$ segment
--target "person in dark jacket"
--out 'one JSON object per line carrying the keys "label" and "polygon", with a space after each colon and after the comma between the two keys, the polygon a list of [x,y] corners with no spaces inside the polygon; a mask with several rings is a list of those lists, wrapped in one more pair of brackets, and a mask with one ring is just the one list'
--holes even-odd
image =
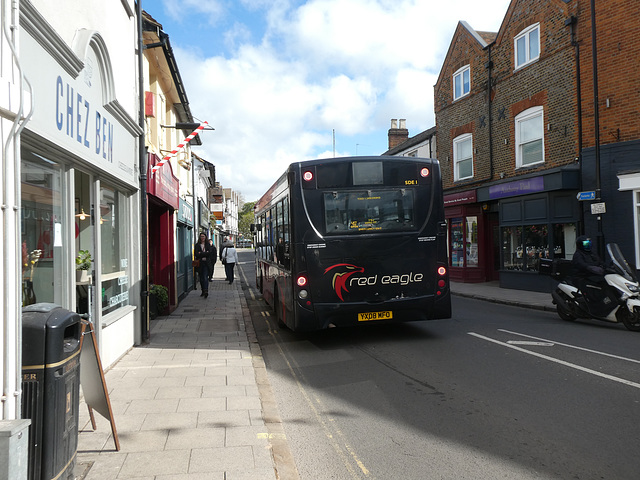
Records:
{"label": "person in dark jacket", "polygon": [[199,270],[199,278],[202,292],[200,296],[208,297],[208,287],[209,273],[208,264],[211,253],[211,246],[205,233],[200,233],[199,240],[194,247],[194,258],[200,261]]}
{"label": "person in dark jacket", "polygon": [[586,236],[582,235],[576,239],[576,246],[577,248],[572,259],[572,264],[577,275],[582,277],[595,276],[600,276],[604,275],[604,263],[596,253],[592,251],[592,244],[591,239]]}
{"label": "person in dark jacket", "polygon": [[576,239],[576,250],[573,255],[572,264],[578,287],[584,296],[590,306],[590,310],[597,315],[606,315],[608,312],[607,305],[602,303],[609,289],[604,277],[605,272],[604,263],[596,253],[592,251],[592,244],[591,239],[586,236],[582,235]]}
{"label": "person in dark jacket", "polygon": [[210,253],[208,263],[208,280],[210,283],[213,279],[214,266],[217,260],[217,250],[214,244],[212,239],[208,240],[210,247]]}

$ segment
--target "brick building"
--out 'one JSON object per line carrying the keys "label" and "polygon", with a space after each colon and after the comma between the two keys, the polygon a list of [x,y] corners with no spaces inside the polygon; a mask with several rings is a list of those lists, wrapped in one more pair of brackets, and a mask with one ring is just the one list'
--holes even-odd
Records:
{"label": "brick building", "polygon": [[[537,274],[540,258],[572,258],[576,236],[583,231],[597,237],[596,217],[591,215],[589,203],[576,200],[577,191],[594,189],[594,165],[595,149],[590,12],[588,0],[512,0],[498,33],[476,32],[466,21],[458,24],[434,89],[438,155],[442,168],[449,233],[452,278],[460,281],[481,282],[500,278],[501,286],[544,291],[549,288],[548,279]],[[617,241],[630,258],[635,244],[627,232],[638,217],[633,197],[640,202],[640,165],[632,171],[631,156],[638,151],[638,82],[631,72],[638,67],[638,17],[640,2],[605,0],[596,6],[599,64],[602,195],[609,210],[624,203],[624,216],[603,216],[604,232],[610,231],[607,241]],[[618,192],[623,182],[631,192]]]}

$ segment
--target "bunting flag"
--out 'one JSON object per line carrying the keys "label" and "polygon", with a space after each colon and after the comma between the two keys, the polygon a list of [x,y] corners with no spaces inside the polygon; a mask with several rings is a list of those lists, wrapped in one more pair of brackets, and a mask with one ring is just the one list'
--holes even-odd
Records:
{"label": "bunting flag", "polygon": [[205,121],[206,122],[201,123],[199,127],[183,140],[183,142],[179,145],[154,166],[152,168],[151,174],[154,175],[156,171],[160,169],[163,165],[169,161],[169,159],[175,155],[181,150],[199,133],[209,124]]}

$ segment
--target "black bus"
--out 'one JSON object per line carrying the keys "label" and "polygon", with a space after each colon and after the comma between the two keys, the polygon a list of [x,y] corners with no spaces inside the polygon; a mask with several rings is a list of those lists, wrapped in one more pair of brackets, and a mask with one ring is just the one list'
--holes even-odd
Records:
{"label": "black bus", "polygon": [[274,309],[278,324],[296,331],[315,330],[338,326],[356,325],[363,322],[400,322],[451,318],[451,306],[446,237],[440,168],[437,159],[380,156],[334,158],[293,163],[255,205],[254,243],[256,255],[256,283],[264,298]]}

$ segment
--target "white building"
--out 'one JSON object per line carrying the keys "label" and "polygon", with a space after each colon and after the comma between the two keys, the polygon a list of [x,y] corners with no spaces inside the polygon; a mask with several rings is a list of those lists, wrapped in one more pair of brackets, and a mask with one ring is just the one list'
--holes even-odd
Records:
{"label": "white building", "polygon": [[[11,42],[2,41],[2,103],[3,161],[11,175],[2,178],[3,191],[11,196],[10,215],[3,214],[3,235],[15,241],[4,242],[1,286],[2,324],[12,326],[2,340],[0,359],[3,385],[2,418],[13,419],[19,417],[21,354],[29,345],[20,345],[21,307],[37,303],[54,303],[70,311],[89,314],[96,330],[103,367],[108,367],[140,340],[140,313],[141,245],[139,175],[139,140],[142,133],[138,120],[139,102],[138,90],[137,25],[134,0],[117,1],[53,2],[46,0],[2,1],[2,33],[11,32]],[[92,257],[87,279],[77,276],[76,259],[81,251],[87,251]]]}

